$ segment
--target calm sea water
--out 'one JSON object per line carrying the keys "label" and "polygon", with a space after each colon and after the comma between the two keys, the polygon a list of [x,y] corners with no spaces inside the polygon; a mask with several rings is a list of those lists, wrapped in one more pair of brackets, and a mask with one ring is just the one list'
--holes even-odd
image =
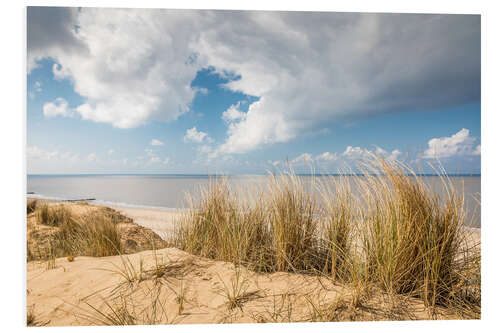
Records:
{"label": "calm sea water", "polygon": [[[27,191],[32,193],[27,197],[59,199],[72,199],[95,198],[98,204],[112,204],[124,206],[149,207],[168,209],[181,209],[187,207],[186,194],[191,192],[196,198],[200,188],[209,184],[211,177],[206,175],[27,175]],[[455,176],[450,178],[452,183],[459,189],[463,189],[465,196],[465,202],[469,212],[469,226],[480,227],[480,208],[481,176],[468,177]],[[239,189],[246,189],[265,186],[268,176],[250,175],[228,176],[230,184]],[[432,176],[422,176],[423,180],[439,193],[445,191],[438,177]],[[312,176],[299,176],[305,185],[311,184]]]}

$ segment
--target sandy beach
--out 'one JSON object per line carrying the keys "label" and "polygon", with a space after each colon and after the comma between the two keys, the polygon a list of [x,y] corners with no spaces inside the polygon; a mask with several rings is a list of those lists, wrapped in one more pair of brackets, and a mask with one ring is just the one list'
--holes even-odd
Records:
{"label": "sandy beach", "polygon": [[[126,250],[130,254],[102,257],[77,256],[70,261],[67,257],[56,258],[50,268],[45,260],[32,260],[27,263],[27,306],[35,318],[35,325],[47,326],[123,324],[128,320],[135,323],[154,324],[211,323],[244,323],[309,321],[445,319],[458,319],[457,315],[442,307],[431,313],[426,308],[421,300],[405,297],[394,297],[372,288],[360,290],[352,286],[334,283],[331,279],[308,275],[282,272],[267,274],[257,273],[230,263],[202,258],[171,247],[154,250],[138,251]],[[182,213],[178,211],[133,208],[112,206],[106,207],[77,202],[62,204],[76,214],[83,214],[102,209],[107,210],[112,209],[125,217],[121,227],[140,249],[141,239],[138,235],[149,229],[166,241]],[[480,242],[480,233],[472,232],[469,241]],[[32,213],[28,218],[28,223],[36,224],[35,217]],[[62,202],[51,201],[50,205],[57,206]],[[358,306],[356,302],[362,302],[363,306]]]}
{"label": "sandy beach", "polygon": [[133,208],[111,205],[109,207],[132,219],[134,223],[150,229],[162,238],[162,239],[167,240],[169,235],[174,231],[175,222],[179,220],[182,217],[183,211],[179,210],[154,209],[142,208]]}

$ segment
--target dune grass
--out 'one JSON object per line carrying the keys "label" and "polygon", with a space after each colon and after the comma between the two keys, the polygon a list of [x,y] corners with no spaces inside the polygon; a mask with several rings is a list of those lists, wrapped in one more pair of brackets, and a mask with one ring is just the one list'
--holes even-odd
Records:
{"label": "dune grass", "polygon": [[37,218],[40,224],[54,227],[58,227],[67,222],[71,217],[71,213],[64,205],[50,206],[47,204],[45,204],[40,206],[37,210]]}
{"label": "dune grass", "polygon": [[465,219],[465,212],[463,206],[463,199],[454,188],[450,188],[445,176],[441,180],[447,189],[447,197],[443,199],[430,191],[420,178],[415,175],[407,175],[413,171],[400,167],[395,167],[381,161],[381,168],[385,176],[367,176],[362,184],[367,211],[364,218],[367,224],[363,235],[366,255],[367,277],[376,282],[386,291],[396,293],[414,293],[423,299],[426,305],[432,306],[445,303],[453,288],[460,280],[459,274],[462,264],[458,259],[460,255]]}
{"label": "dune grass", "polygon": [[121,253],[122,248],[120,240],[121,238],[120,232],[117,227],[118,219],[110,214],[99,212],[95,212],[78,217],[73,216],[70,209],[61,204],[61,205],[50,206],[46,204],[37,208],[36,212],[39,223],[45,225],[57,228],[50,241],[51,257],[59,257],[92,256],[99,257],[117,255]]}
{"label": "dune grass", "polygon": [[36,209],[38,202],[37,200],[28,200],[27,203],[27,213],[28,215],[36,210]]}
{"label": "dune grass", "polygon": [[459,191],[445,175],[439,178],[445,190],[441,196],[434,192],[406,165],[374,157],[363,166],[364,174],[356,176],[317,177],[312,180],[312,190],[291,172],[268,176],[267,188],[252,194],[250,200],[235,191],[223,176],[212,180],[207,188],[202,189],[199,201],[191,200],[191,208],[174,234],[173,243],[183,250],[210,258],[245,265],[253,270],[270,272],[289,271],[320,275],[347,283],[360,290],[369,285],[373,285],[390,294],[418,297],[430,308],[441,305],[466,309],[469,317],[480,317],[480,254],[465,242],[466,210],[463,191]]}

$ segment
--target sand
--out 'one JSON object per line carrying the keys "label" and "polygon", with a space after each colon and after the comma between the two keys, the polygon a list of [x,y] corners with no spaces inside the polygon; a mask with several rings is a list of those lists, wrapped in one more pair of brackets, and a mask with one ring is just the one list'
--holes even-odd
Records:
{"label": "sand", "polygon": [[[174,248],[167,248],[156,252],[156,259],[165,264],[165,275],[156,280],[153,274],[155,266],[155,256],[151,250],[125,256],[121,258],[117,256],[104,258],[78,257],[71,263],[64,258],[56,259],[56,267],[48,270],[44,263],[30,262],[27,267],[28,278],[27,303],[34,313],[38,323],[49,326],[86,325],[103,325],[127,318],[137,324],[240,323],[305,321],[325,319],[332,320],[383,320],[453,318],[445,313],[432,317],[419,300],[406,298],[399,301],[379,293],[366,294],[362,307],[353,307],[353,289],[335,284],[328,280],[306,275],[288,273],[258,274],[242,268],[236,269],[233,264],[200,258]],[[139,270],[141,260],[143,264],[142,281],[129,283],[118,272],[125,266],[122,260]],[[230,300],[232,296],[239,296],[232,305]]]}
{"label": "sand", "polygon": [[[456,315],[442,308],[432,315],[418,299],[406,297],[391,297],[376,289],[357,289],[352,286],[336,284],[328,279],[308,275],[289,273],[259,274],[226,262],[215,261],[195,256],[174,248],[164,248],[154,252],[150,250],[125,255],[98,258],[78,256],[71,262],[64,258],[55,259],[55,268],[42,261],[31,261],[27,263],[27,301],[28,311],[34,314],[36,326],[94,325],[119,324],[125,322],[139,324],[237,323],[321,321],[403,320],[420,319],[458,319]],[[134,222],[127,224],[130,229],[134,224],[150,228],[164,239],[172,232],[176,221],[181,217],[181,212],[175,211],[116,207],[112,207]],[[96,209],[96,206],[71,203],[72,209],[83,211]],[[481,234],[474,234],[472,238],[477,239]],[[356,298],[362,299],[358,305]],[[134,277],[127,281],[126,277]]]}
{"label": "sand", "polygon": [[136,224],[150,229],[161,237],[162,239],[167,240],[169,236],[174,230],[175,222],[181,218],[183,212],[179,210],[164,210],[156,209],[134,208],[115,206],[109,206],[124,215],[132,219]]}

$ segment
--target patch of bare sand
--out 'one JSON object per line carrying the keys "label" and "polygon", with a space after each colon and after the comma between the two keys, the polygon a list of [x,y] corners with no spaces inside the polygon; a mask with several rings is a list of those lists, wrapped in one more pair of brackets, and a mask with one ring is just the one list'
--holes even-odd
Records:
{"label": "patch of bare sand", "polygon": [[135,208],[115,206],[109,206],[112,208],[121,213],[121,214],[130,218],[137,224],[150,229],[162,238],[162,239],[167,240],[170,235],[174,232],[175,224],[182,216],[183,212],[180,210],[163,210],[157,209]]}
{"label": "patch of bare sand", "polygon": [[[83,325],[101,325],[114,320],[140,324],[227,323],[318,321],[369,320],[449,319],[454,317],[443,313],[432,316],[417,299],[390,297],[374,290],[360,292],[360,302],[355,302],[356,289],[335,284],[329,279],[300,274],[288,273],[259,274],[229,263],[210,260],[191,255],[175,248],[166,248],[156,252],[148,251],[122,256],[97,258],[89,257],[76,257],[72,263],[63,258],[56,260],[56,268],[48,270],[44,262],[30,262],[27,266],[27,305],[32,308],[37,321],[50,326]],[[119,273],[125,266],[134,270],[143,280],[129,283]]]}

